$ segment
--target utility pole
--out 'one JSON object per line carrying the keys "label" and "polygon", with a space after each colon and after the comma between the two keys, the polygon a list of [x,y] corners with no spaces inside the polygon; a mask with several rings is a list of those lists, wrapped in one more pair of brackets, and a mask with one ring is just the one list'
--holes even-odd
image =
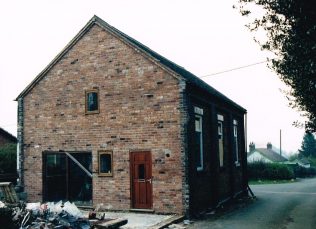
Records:
{"label": "utility pole", "polygon": [[282,131],[280,128],[280,156],[282,156]]}

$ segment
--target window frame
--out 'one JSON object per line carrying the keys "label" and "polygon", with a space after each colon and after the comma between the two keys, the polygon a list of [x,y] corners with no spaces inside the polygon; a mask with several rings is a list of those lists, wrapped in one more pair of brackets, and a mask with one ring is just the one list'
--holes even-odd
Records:
{"label": "window frame", "polygon": [[[86,115],[91,114],[96,114],[100,113],[100,107],[99,90],[97,89],[88,89],[90,90],[85,90],[85,113]],[[92,111],[89,111],[88,108],[88,94],[90,93],[96,93],[97,95],[97,109]]]}
{"label": "window frame", "polygon": [[[224,115],[220,114],[217,114],[217,120],[218,126],[217,130],[218,140],[218,150],[219,162],[220,168],[224,167],[224,158],[225,148],[224,150],[225,145],[224,140]],[[220,149],[220,144],[222,144],[222,148],[221,147]],[[222,149],[222,153],[221,150],[221,148]],[[221,140],[222,142],[219,141]]]}
{"label": "window frame", "polygon": [[[195,114],[194,123],[194,133],[195,135],[197,131],[198,132],[200,133],[199,145],[200,143],[200,151],[198,155],[200,160],[201,164],[200,166],[196,165],[196,168],[198,172],[203,171],[204,167],[204,159],[203,138],[203,109],[198,107],[194,107]],[[196,123],[197,119],[196,121],[197,117],[199,120],[199,128],[197,129]]]}
{"label": "window frame", "polygon": [[238,131],[239,133],[238,128],[239,130],[238,123],[238,122],[235,118],[233,121],[233,130],[234,146],[235,161],[235,165],[238,166],[240,166],[239,149],[239,136]]}
{"label": "window frame", "polygon": [[[98,151],[98,176],[111,177],[113,177],[113,151],[107,150],[101,150],[103,151]],[[111,168],[109,173],[101,172],[101,156],[104,155],[110,155],[111,162],[110,165],[111,163]]]}

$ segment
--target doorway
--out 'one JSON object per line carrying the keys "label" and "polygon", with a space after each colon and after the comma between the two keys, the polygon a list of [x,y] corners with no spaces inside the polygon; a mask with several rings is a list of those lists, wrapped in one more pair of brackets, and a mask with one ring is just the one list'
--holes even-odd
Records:
{"label": "doorway", "polygon": [[152,163],[151,152],[131,152],[130,155],[131,180],[131,190],[132,208],[139,209],[151,209],[152,207]]}
{"label": "doorway", "polygon": [[59,201],[61,200],[66,201],[68,200],[82,206],[88,206],[92,205],[92,177],[88,175],[91,171],[92,165],[92,154],[89,152],[73,152],[69,153],[57,152],[43,152],[43,197],[44,201]]}

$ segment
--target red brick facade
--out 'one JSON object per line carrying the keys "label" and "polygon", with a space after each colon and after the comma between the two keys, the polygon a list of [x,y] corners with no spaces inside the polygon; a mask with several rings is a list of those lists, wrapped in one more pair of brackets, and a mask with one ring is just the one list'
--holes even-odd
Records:
{"label": "red brick facade", "polygon": [[[46,150],[59,151],[91,151],[93,156],[93,205],[102,203],[110,209],[127,209],[131,208],[130,197],[129,152],[148,150],[152,153],[153,169],[153,209],[157,212],[167,212],[182,213],[182,179],[183,173],[180,152],[180,118],[179,99],[180,93],[179,82],[176,78],[153,62],[114,36],[95,24],[50,70],[46,75],[24,98],[24,126],[25,162],[24,166],[25,187],[30,201],[42,201],[42,152]],[[101,177],[97,175],[98,167],[97,151],[106,149],[113,151],[113,177]],[[99,114],[85,115],[85,91],[94,88],[99,89],[100,109]],[[170,152],[170,158],[165,156],[166,151]]]}

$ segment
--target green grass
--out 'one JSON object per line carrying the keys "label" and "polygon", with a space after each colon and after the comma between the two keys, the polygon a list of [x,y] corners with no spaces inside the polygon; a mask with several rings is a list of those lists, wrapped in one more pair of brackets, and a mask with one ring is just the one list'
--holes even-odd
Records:
{"label": "green grass", "polygon": [[257,185],[272,184],[279,184],[288,183],[292,183],[296,182],[296,179],[293,179],[289,180],[249,180],[249,185]]}

